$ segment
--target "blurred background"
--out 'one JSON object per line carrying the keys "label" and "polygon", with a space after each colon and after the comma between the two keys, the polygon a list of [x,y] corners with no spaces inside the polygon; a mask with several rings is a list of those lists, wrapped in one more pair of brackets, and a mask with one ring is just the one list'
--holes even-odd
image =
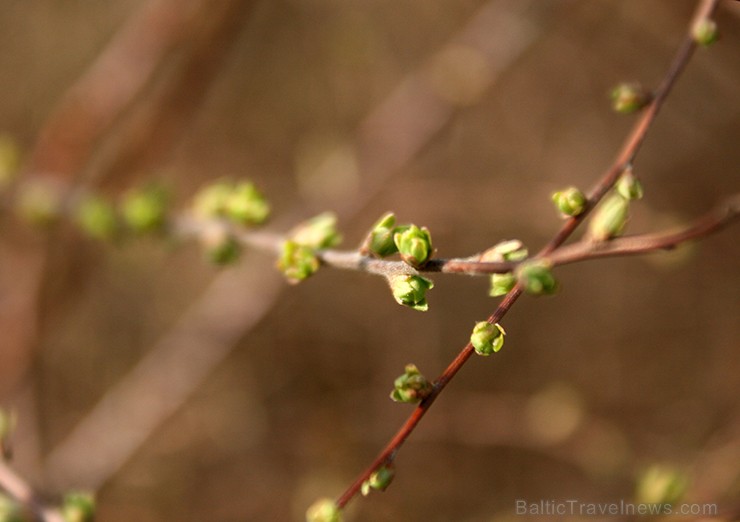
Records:
{"label": "blurred background", "polygon": [[[107,2],[3,0],[0,26],[0,132],[18,141],[24,159],[21,182],[41,176],[62,187],[88,187],[112,197],[149,179],[169,183],[182,210],[201,185],[225,177],[253,179],[274,206],[269,229],[280,232],[322,210],[336,210],[346,249],[354,249],[383,211],[431,229],[439,257],[471,256],[504,239],[518,238],[536,252],[560,226],[548,195],[567,185],[589,188],[611,163],[635,119],[610,112],[608,90],[622,80],[658,84],[687,28],[696,1],[459,0],[455,2],[299,0],[111,0]],[[295,288],[284,283],[268,254],[250,251],[236,267],[219,270],[209,265],[196,245],[146,239],[111,246],[86,240],[70,225],[39,233],[5,212],[0,223],[0,405],[19,414],[12,466],[52,502],[69,489],[95,490],[101,521],[302,520],[307,506],[318,496],[338,496],[378,453],[412,409],[387,399],[393,380],[410,361],[433,379],[465,344],[474,322],[486,318],[496,306],[484,279],[438,275],[426,314],[399,307],[380,278],[326,269]],[[685,499],[736,511],[740,503],[739,254],[737,228],[669,254],[598,261],[557,269],[562,291],[555,298],[522,298],[505,318],[507,346],[492,359],[473,358],[450,385],[397,456],[397,476],[389,491],[350,503],[349,520],[499,521],[514,518],[515,500],[563,499],[602,503],[635,499],[636,482],[645,469],[658,465],[689,477]],[[723,39],[709,50],[700,48],[666,104],[634,166],[647,195],[635,208],[629,232],[657,231],[688,222],[738,190],[740,115],[740,3],[723,1],[717,16]]]}

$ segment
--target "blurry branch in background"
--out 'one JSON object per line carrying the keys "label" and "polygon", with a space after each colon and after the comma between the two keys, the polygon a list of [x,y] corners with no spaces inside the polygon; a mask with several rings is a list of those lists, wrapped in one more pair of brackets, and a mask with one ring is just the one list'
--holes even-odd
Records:
{"label": "blurry branch in background", "polygon": [[[118,470],[194,391],[234,348],[237,342],[275,303],[282,283],[271,267],[254,266],[256,259],[250,259],[243,269],[230,270],[219,275],[198,301],[194,303],[171,331],[164,333],[151,352],[98,403],[68,436],[51,451],[46,463],[46,474],[56,487],[66,487],[73,484],[96,489],[113,477]],[[466,102],[444,90],[430,76],[432,70],[436,78],[452,73],[439,68],[460,66],[460,62],[436,59],[463,49],[477,57],[479,72],[468,92],[480,96],[495,82],[501,72],[517,60],[539,34],[524,14],[532,3],[515,1],[508,10],[502,10],[496,2],[489,2],[477,11],[464,28],[426,64],[403,79],[398,87],[359,124],[354,148],[358,167],[367,183],[359,192],[359,197],[342,201],[336,212],[344,219],[350,219],[384,187],[387,180],[414,157],[451,119],[457,106],[476,101],[471,98]],[[279,247],[277,237],[262,233],[250,237],[251,242],[260,241],[265,248]],[[275,225],[296,223],[296,216],[288,216]],[[91,441],[114,439],[105,445]]]}
{"label": "blurry branch in background", "polygon": [[[3,505],[7,501],[2,498],[2,494],[0,494],[0,516],[6,515],[12,517],[12,513],[16,511],[19,513],[25,510],[29,511],[34,520],[45,522],[65,522],[60,512],[45,505],[43,501],[39,498],[30,486],[11,468],[0,458],[0,490],[4,490],[18,506],[16,507],[11,505],[7,506]],[[19,520],[18,518],[10,518],[10,520]]]}

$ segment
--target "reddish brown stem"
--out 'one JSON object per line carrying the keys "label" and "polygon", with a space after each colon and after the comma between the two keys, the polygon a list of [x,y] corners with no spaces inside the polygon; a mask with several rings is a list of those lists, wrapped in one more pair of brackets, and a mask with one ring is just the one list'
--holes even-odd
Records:
{"label": "reddish brown stem", "polygon": [[[689,29],[663,80],[654,94],[653,100],[646,108],[628,136],[615,161],[589,194],[587,209],[583,214],[569,219],[537,255],[544,256],[553,252],[565,242],[588,214],[614,184],[623,170],[634,161],[650,127],[673,86],[690,59],[696,46]],[[376,469],[392,460],[399,449],[416,427],[440,393],[470,357],[473,352],[472,346],[468,343],[435,381],[433,391],[428,397],[417,406],[410,416],[368,468],[359,475],[356,479],[337,500],[337,505],[342,509],[359,491],[362,484]],[[518,285],[508,293],[488,320],[492,323],[498,322],[508,311],[521,294],[521,289]],[[717,6],[719,0],[702,0],[692,21],[712,15]]]}

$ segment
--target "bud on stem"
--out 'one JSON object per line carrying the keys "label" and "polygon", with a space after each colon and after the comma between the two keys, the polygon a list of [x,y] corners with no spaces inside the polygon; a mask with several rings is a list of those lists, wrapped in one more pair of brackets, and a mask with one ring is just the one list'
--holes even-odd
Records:
{"label": "bud on stem", "polygon": [[417,367],[413,364],[406,365],[404,374],[395,379],[394,384],[394,388],[390,395],[391,399],[396,402],[413,403],[419,402],[429,395],[432,390],[432,385],[419,371]]}

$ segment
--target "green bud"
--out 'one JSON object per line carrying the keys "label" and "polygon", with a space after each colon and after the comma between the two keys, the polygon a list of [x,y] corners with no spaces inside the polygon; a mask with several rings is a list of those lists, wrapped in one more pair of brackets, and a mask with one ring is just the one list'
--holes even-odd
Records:
{"label": "green bud", "polygon": [[278,268],[285,276],[291,284],[295,284],[309,277],[319,269],[320,264],[318,259],[311,248],[299,244],[292,240],[288,240],[283,243],[281,256],[278,260]]}
{"label": "green bud", "polygon": [[336,224],[337,220],[336,215],[330,212],[325,212],[314,217],[297,226],[289,235],[292,241],[298,244],[314,250],[330,248],[338,244],[341,240],[341,236],[336,229]]}
{"label": "green bud", "polygon": [[552,199],[559,211],[565,216],[579,216],[585,209],[587,200],[584,194],[576,187],[570,187],[560,191],[556,192],[552,194]]}
{"label": "green bud", "polygon": [[553,294],[557,291],[558,285],[551,271],[551,264],[544,260],[532,260],[522,264],[517,271],[517,279],[527,293],[533,295],[540,295]]}
{"label": "green bud", "polygon": [[10,135],[2,134],[0,137],[0,190],[10,184],[15,178],[20,167],[21,162],[19,149],[14,139]]}
{"label": "green bud", "polygon": [[91,493],[83,492],[72,492],[65,495],[61,510],[63,519],[67,522],[93,522],[95,515],[95,502],[94,497]]}
{"label": "green bud", "polygon": [[364,241],[361,251],[365,254],[370,254],[381,258],[396,253],[398,250],[394,241],[394,237],[396,220],[394,213],[388,212],[381,217],[375,224]]}
{"label": "green bud", "polygon": [[638,502],[646,504],[673,504],[681,500],[688,488],[689,484],[689,477],[684,473],[674,468],[658,465],[653,465],[645,471],[639,479],[637,485],[636,497]]}
{"label": "green bud", "polygon": [[12,458],[12,449],[11,440],[13,433],[15,430],[17,420],[15,412],[0,408],[0,456],[6,460]]}
{"label": "green bud", "polygon": [[426,292],[433,287],[433,282],[423,277],[414,275],[400,275],[389,277],[389,282],[394,299],[401,305],[410,307],[419,311],[428,311],[428,304],[426,298]]}
{"label": "green bud", "polygon": [[234,189],[231,183],[224,181],[219,181],[208,185],[199,190],[194,197],[193,202],[193,212],[199,217],[206,219],[220,218],[225,216],[226,210],[227,202]]}
{"label": "green bud", "polygon": [[528,254],[528,250],[520,240],[505,240],[484,251],[479,257],[479,261],[484,262],[514,262],[521,261],[527,258]]}
{"label": "green bud", "polygon": [[255,225],[263,223],[269,215],[270,211],[270,206],[264,197],[258,190],[252,182],[241,182],[236,184],[225,202],[225,211],[227,216],[235,222],[246,225]]}
{"label": "green bud", "polygon": [[0,522],[24,522],[26,518],[23,513],[22,509],[15,500],[14,500],[0,491]]}
{"label": "green bud", "polygon": [[591,238],[596,241],[604,241],[618,236],[623,232],[629,217],[629,201],[618,193],[611,193],[599,206],[589,224],[589,233]]}
{"label": "green bud", "polygon": [[35,225],[42,226],[46,226],[50,225],[58,220],[62,213],[63,207],[63,196],[61,188],[57,186],[54,180],[41,178],[37,178],[28,181],[27,183],[21,186],[16,203],[16,209],[18,213],[22,218]]}
{"label": "green bud", "polygon": [[394,388],[390,395],[391,399],[396,402],[413,403],[419,402],[429,395],[432,390],[432,385],[419,371],[417,367],[413,364],[407,364],[405,368],[404,374],[395,379],[394,384]]}
{"label": "green bud", "polygon": [[113,206],[102,198],[94,195],[91,195],[84,198],[78,205],[75,212],[75,220],[80,228],[93,239],[106,240],[112,239],[118,231],[119,225],[115,210]]}
{"label": "green bud", "polygon": [[489,295],[493,297],[504,295],[513,289],[517,281],[516,276],[511,272],[498,274],[492,274],[490,278],[490,286]]}
{"label": "green bud", "polygon": [[126,224],[135,232],[142,233],[162,231],[166,223],[166,215],[169,196],[167,192],[162,186],[152,184],[146,187],[133,189],[126,193],[121,204],[121,213]]}
{"label": "green bud", "polygon": [[610,94],[613,110],[619,113],[626,114],[638,111],[646,106],[652,99],[652,94],[644,89],[642,86],[636,83],[622,83],[613,88]]}
{"label": "green bud", "polygon": [[369,478],[362,483],[361,488],[361,492],[363,496],[367,496],[371,490],[381,491],[385,491],[392,481],[395,475],[395,471],[394,468],[387,466],[381,466],[371,474]]}
{"label": "green bud", "polygon": [[641,184],[637,178],[635,177],[631,168],[627,168],[623,174],[620,177],[616,184],[616,190],[621,196],[627,200],[635,200],[643,198],[643,189]]}
{"label": "green bud", "polygon": [[488,356],[500,350],[504,343],[505,332],[503,328],[499,323],[491,324],[485,321],[476,323],[471,335],[470,340],[477,354],[484,356]]}
{"label": "green bud", "polygon": [[340,509],[332,499],[326,498],[321,498],[309,507],[306,513],[306,522],[341,522],[342,518]]}
{"label": "green bud", "polygon": [[716,42],[719,39],[720,35],[716,22],[714,20],[707,18],[702,18],[695,23],[692,27],[691,33],[695,42],[703,46],[709,46]]}
{"label": "green bud", "polygon": [[200,241],[206,253],[209,260],[213,263],[219,265],[226,265],[237,261],[241,254],[241,245],[228,228],[221,223],[211,222],[205,225],[200,235]]}
{"label": "green bud", "polygon": [[416,268],[423,266],[430,258],[433,252],[432,247],[431,236],[428,229],[425,227],[420,228],[415,225],[411,225],[406,228],[395,232],[393,238],[396,246],[403,260],[410,265]]}

